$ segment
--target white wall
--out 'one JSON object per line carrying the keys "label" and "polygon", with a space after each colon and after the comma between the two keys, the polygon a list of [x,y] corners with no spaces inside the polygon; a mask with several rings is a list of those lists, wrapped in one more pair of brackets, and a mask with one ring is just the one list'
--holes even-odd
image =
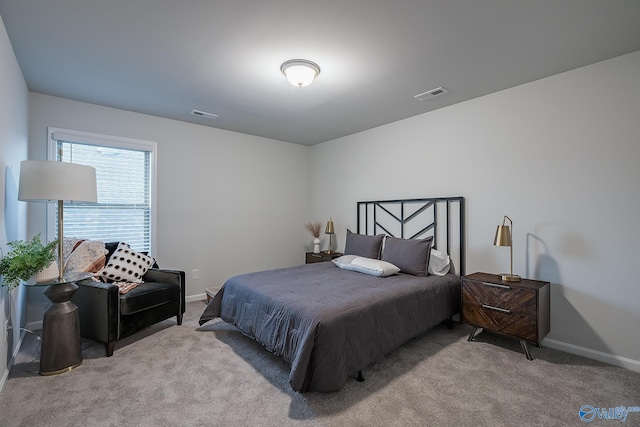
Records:
{"label": "white wall", "polygon": [[468,237],[467,272],[481,271],[497,273],[509,270],[508,249],[491,246],[496,227],[506,213],[514,222],[514,274],[551,282],[551,331],[544,344],[640,370],[640,297],[638,253],[640,206],[640,166],[640,51],[555,76],[312,147],[311,154],[311,212],[322,217],[334,216],[340,245],[344,243],[344,229],[356,226],[355,203],[359,200],[462,195],[467,199]]}
{"label": "white wall", "polygon": [[[157,259],[161,267],[185,270],[187,274],[187,296],[203,295],[207,287],[220,287],[229,276],[249,271],[304,263],[305,245],[311,244],[303,227],[308,218],[308,147],[247,135],[39,94],[30,93],[29,159],[42,159],[46,157],[47,126],[51,126],[157,142],[158,185],[157,206]],[[39,321],[47,298],[29,293],[29,321]],[[29,230],[35,232],[45,229],[44,208],[29,216]],[[199,269],[199,280],[191,280],[191,269]]]}
{"label": "white wall", "polygon": [[[0,194],[0,248],[5,256],[9,249],[6,242],[26,238],[26,204],[17,200],[20,161],[27,159],[28,107],[28,90],[10,43],[3,21],[0,16]],[[0,391],[4,384],[14,355],[20,342],[21,333],[18,328],[25,325],[25,296],[23,287],[18,287],[9,294],[5,287],[0,287]],[[4,327],[6,319],[10,319],[10,325],[14,327],[7,342],[4,338]]]}

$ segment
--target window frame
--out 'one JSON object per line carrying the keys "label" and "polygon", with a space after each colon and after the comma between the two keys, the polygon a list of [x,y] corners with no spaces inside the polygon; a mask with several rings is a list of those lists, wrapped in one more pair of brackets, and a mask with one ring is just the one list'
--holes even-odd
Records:
{"label": "window frame", "polygon": [[[156,230],[157,200],[157,142],[151,141],[121,137],[54,127],[47,127],[47,159],[53,161],[57,161],[57,141],[60,140],[67,142],[134,150],[140,150],[149,152],[150,196],[150,255],[155,257],[157,236]],[[57,204],[49,204],[48,202],[46,209],[47,222],[46,227],[46,233],[49,241],[56,239],[57,209]]]}

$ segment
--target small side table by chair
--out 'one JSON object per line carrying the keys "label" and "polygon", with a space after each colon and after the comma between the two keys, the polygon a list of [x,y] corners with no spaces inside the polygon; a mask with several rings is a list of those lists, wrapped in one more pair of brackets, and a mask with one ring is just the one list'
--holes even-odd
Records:
{"label": "small side table by chair", "polygon": [[70,371],[82,364],[81,343],[78,312],[77,307],[69,300],[78,288],[74,282],[90,277],[91,273],[72,273],[65,276],[61,279],[57,278],[50,282],[38,283],[31,280],[25,283],[26,286],[36,287],[47,286],[44,293],[52,303],[44,314],[41,346],[40,367],[39,375],[55,375]]}

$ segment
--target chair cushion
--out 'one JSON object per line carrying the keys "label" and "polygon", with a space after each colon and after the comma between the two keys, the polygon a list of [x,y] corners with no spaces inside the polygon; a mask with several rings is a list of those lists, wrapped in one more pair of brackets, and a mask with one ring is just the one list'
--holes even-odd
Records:
{"label": "chair cushion", "polygon": [[174,301],[180,305],[180,287],[173,284],[161,282],[146,282],[139,285],[120,297],[120,314],[125,315],[132,314],[170,302]]}

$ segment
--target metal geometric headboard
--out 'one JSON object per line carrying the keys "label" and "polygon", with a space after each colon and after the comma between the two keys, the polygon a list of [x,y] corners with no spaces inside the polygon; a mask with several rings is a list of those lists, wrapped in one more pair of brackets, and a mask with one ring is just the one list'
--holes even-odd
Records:
{"label": "metal geometric headboard", "polygon": [[457,273],[461,276],[465,274],[466,255],[465,234],[465,202],[464,197],[450,197],[370,201],[357,202],[357,225],[358,233],[367,235],[386,234],[394,237],[412,239],[433,236],[433,244],[434,248],[448,253],[452,259]]}

